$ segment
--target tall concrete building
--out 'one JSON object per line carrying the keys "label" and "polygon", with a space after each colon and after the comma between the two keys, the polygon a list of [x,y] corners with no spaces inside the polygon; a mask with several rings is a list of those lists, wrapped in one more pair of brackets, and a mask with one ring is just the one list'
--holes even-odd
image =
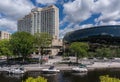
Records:
{"label": "tall concrete building", "polygon": [[60,48],[62,47],[62,42],[63,41],[59,40],[59,10],[56,6],[52,5],[51,6],[43,8],[36,8],[32,9],[30,13],[24,17],[22,19],[18,20],[18,31],[23,31],[28,32],[34,35],[36,32],[45,32],[53,36],[52,45],[53,46],[47,49],[48,50],[51,52],[51,55],[55,55],[59,53],[57,52],[60,52]]}
{"label": "tall concrete building", "polygon": [[0,31],[0,40],[5,39],[9,39],[11,34],[8,32],[4,31]]}
{"label": "tall concrete building", "polygon": [[32,34],[33,34],[37,32],[46,32],[50,34],[55,38],[58,38],[59,36],[59,9],[55,6],[53,5],[48,7],[42,8],[35,8],[31,10],[31,13],[30,13],[23,18],[19,20],[18,21],[18,31],[23,31],[28,32]]}

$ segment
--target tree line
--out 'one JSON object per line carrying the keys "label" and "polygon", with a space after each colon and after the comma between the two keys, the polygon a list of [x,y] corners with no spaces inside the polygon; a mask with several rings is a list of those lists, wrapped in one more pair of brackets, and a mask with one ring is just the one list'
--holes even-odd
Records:
{"label": "tree line", "polygon": [[19,56],[17,57],[21,56],[23,60],[23,63],[27,57],[30,56],[31,53],[37,50],[41,56],[42,54],[43,56],[44,48],[49,46],[50,46],[50,45],[52,41],[52,36],[50,34],[44,33],[36,33],[33,35],[29,33],[25,32],[15,32],[17,33],[13,33],[8,41],[8,39],[6,39],[0,40],[0,53],[1,57],[2,55],[7,57],[7,59],[11,56]]}
{"label": "tree line", "polygon": [[99,46],[101,47],[98,46],[94,48],[92,47],[91,46],[89,43],[85,42],[73,42],[69,44],[67,44],[67,46],[64,51],[64,55],[67,56],[73,55],[77,57],[76,63],[77,62],[79,58],[87,57],[90,58],[96,57],[104,59],[102,58],[106,57],[107,58],[120,57],[120,47],[115,45],[109,45],[101,44],[102,46],[103,47]]}
{"label": "tree line", "polygon": [[[44,49],[48,47],[50,47],[50,46],[52,42],[52,36],[50,34],[44,33],[36,33],[33,35],[29,33],[25,32],[17,32],[12,34],[10,39],[9,40],[5,39],[4,40],[0,40],[0,55],[3,55],[7,57],[7,59],[12,56],[19,56],[17,57],[21,56],[23,59],[23,63],[27,57],[33,52],[38,51],[38,54],[41,55],[41,59],[44,53]],[[99,47],[95,47],[93,48],[89,43],[81,42],[74,42],[65,47],[64,55],[70,56],[68,55],[72,54],[77,57],[77,61],[76,59],[77,62],[79,58],[88,57],[101,57],[101,58],[105,57],[109,58],[114,57],[120,57],[120,47],[118,46],[111,46],[105,45],[105,44]]]}

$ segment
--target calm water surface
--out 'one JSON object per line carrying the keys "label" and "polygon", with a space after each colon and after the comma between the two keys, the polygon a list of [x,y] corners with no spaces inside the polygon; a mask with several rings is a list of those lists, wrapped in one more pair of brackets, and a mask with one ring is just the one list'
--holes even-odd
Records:
{"label": "calm water surface", "polygon": [[108,69],[110,70],[100,70],[88,72],[87,74],[77,75],[71,74],[71,72],[64,72],[66,71],[56,74],[58,75],[48,75],[44,74],[46,75],[41,75],[40,73],[36,72],[30,72],[23,75],[14,75],[2,74],[4,73],[0,74],[0,82],[22,82],[22,80],[28,79],[26,78],[30,76],[33,77],[42,76],[48,79],[48,82],[101,82],[99,80],[99,76],[104,75],[108,75],[112,77],[115,77],[120,79],[120,69],[118,70],[114,70],[116,69],[112,70]]}

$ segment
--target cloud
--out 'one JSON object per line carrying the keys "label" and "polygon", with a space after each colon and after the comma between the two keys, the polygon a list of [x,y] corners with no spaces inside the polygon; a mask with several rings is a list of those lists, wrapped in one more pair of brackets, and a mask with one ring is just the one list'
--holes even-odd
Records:
{"label": "cloud", "polygon": [[24,16],[24,15],[29,13],[33,7],[33,4],[28,0],[3,0],[5,1],[1,1],[0,4],[0,12],[6,16],[12,19],[16,19]]}
{"label": "cloud", "polygon": [[3,19],[0,19],[0,29],[7,29],[7,31],[12,32],[16,31],[17,29],[16,21],[9,20],[5,18],[1,18]]}
{"label": "cloud", "polygon": [[23,17],[30,12],[33,7],[34,7],[31,1],[29,0],[4,0],[0,2],[0,29],[4,28],[5,29],[6,29],[11,32],[13,32],[17,30],[17,23],[16,23],[18,19]]}
{"label": "cloud", "polygon": [[36,0],[36,2],[44,5],[49,4],[54,4],[58,1],[56,0]]}
{"label": "cloud", "polygon": [[60,30],[60,38],[64,38],[63,37],[67,32],[76,30],[89,27],[90,26],[92,26],[92,24],[88,24],[80,26],[79,24],[81,24],[79,23],[85,20],[86,20],[91,17],[92,14],[91,9],[92,11],[92,6],[94,2],[93,0],[75,0],[73,1],[69,1],[68,3],[64,3],[63,7],[64,7],[63,11],[66,15],[62,21],[60,22],[60,26],[64,25],[64,23],[69,22],[68,27],[67,25],[64,29]]}
{"label": "cloud", "polygon": [[60,38],[63,38],[65,34],[71,31],[74,31],[80,29],[89,28],[93,26],[93,24],[91,24],[81,25],[81,26],[77,24],[71,23],[65,28],[60,30]]}
{"label": "cloud", "polygon": [[91,6],[93,5],[93,1],[91,0],[75,0],[72,2],[65,3],[63,6],[64,8],[64,10],[63,10],[66,15],[66,19],[68,19],[65,21],[74,22],[72,23],[80,22],[87,19],[91,16],[92,12],[91,14],[91,9],[92,7]]}
{"label": "cloud", "polygon": [[70,24],[65,28],[60,30],[60,34],[59,37],[62,38],[63,38],[66,33],[74,30],[71,28],[75,25],[72,23]]}
{"label": "cloud", "polygon": [[[120,5],[120,0],[99,0],[95,2],[93,6],[93,13],[101,13],[100,17],[96,19],[96,22],[101,22],[107,23],[108,22],[112,24],[114,23],[109,21],[114,21],[114,22],[118,20],[120,20],[120,9],[119,11]],[[101,24],[103,23],[99,23]]]}
{"label": "cloud", "polygon": [[66,27],[64,27],[66,28],[61,31],[63,31],[62,34],[63,35],[67,32],[73,30],[75,30],[85,28],[92,26],[94,25],[92,24],[83,24],[81,27],[79,24],[84,21],[88,19],[93,15],[95,14],[99,14],[101,15],[96,18],[92,20],[96,21],[95,22],[94,26],[95,24],[95,26],[100,25],[120,25],[120,0],[76,0],[72,1],[67,2],[69,3],[64,3],[63,8],[64,6],[64,14],[66,14],[65,18],[60,22],[61,27],[63,25],[67,22],[71,23],[69,24],[73,23],[75,25],[70,28]]}
{"label": "cloud", "polygon": [[85,29],[85,28],[89,28],[93,26],[93,24],[87,24],[81,25],[81,26],[77,24],[77,25],[74,26],[74,30]]}
{"label": "cloud", "polygon": [[120,21],[113,21],[105,22],[101,21],[100,24],[101,25],[120,25]]}
{"label": "cloud", "polygon": [[102,21],[102,22],[106,22],[120,20],[120,9],[119,11],[120,5],[120,0],[75,0],[73,1],[69,1],[68,3],[64,3],[63,8],[64,6],[64,10],[63,10],[66,15],[62,22],[61,23],[61,24],[65,24],[63,23],[65,22],[80,23],[81,22],[88,19],[89,18],[94,14],[99,14],[101,15],[97,18],[95,20],[96,23]]}

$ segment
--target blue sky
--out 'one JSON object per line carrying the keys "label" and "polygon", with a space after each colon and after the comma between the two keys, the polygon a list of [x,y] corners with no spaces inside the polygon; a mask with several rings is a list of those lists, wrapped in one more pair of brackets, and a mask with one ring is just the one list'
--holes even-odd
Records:
{"label": "blue sky", "polygon": [[13,33],[17,31],[17,20],[23,17],[31,11],[31,9],[35,7],[36,6],[40,7],[44,7],[55,4],[59,9],[59,14],[60,28],[59,26],[60,32],[60,38],[62,38],[67,32],[79,29],[88,28],[92,26],[105,25],[119,25],[120,23],[120,0],[2,0],[4,1],[0,1],[0,30],[7,31]]}

